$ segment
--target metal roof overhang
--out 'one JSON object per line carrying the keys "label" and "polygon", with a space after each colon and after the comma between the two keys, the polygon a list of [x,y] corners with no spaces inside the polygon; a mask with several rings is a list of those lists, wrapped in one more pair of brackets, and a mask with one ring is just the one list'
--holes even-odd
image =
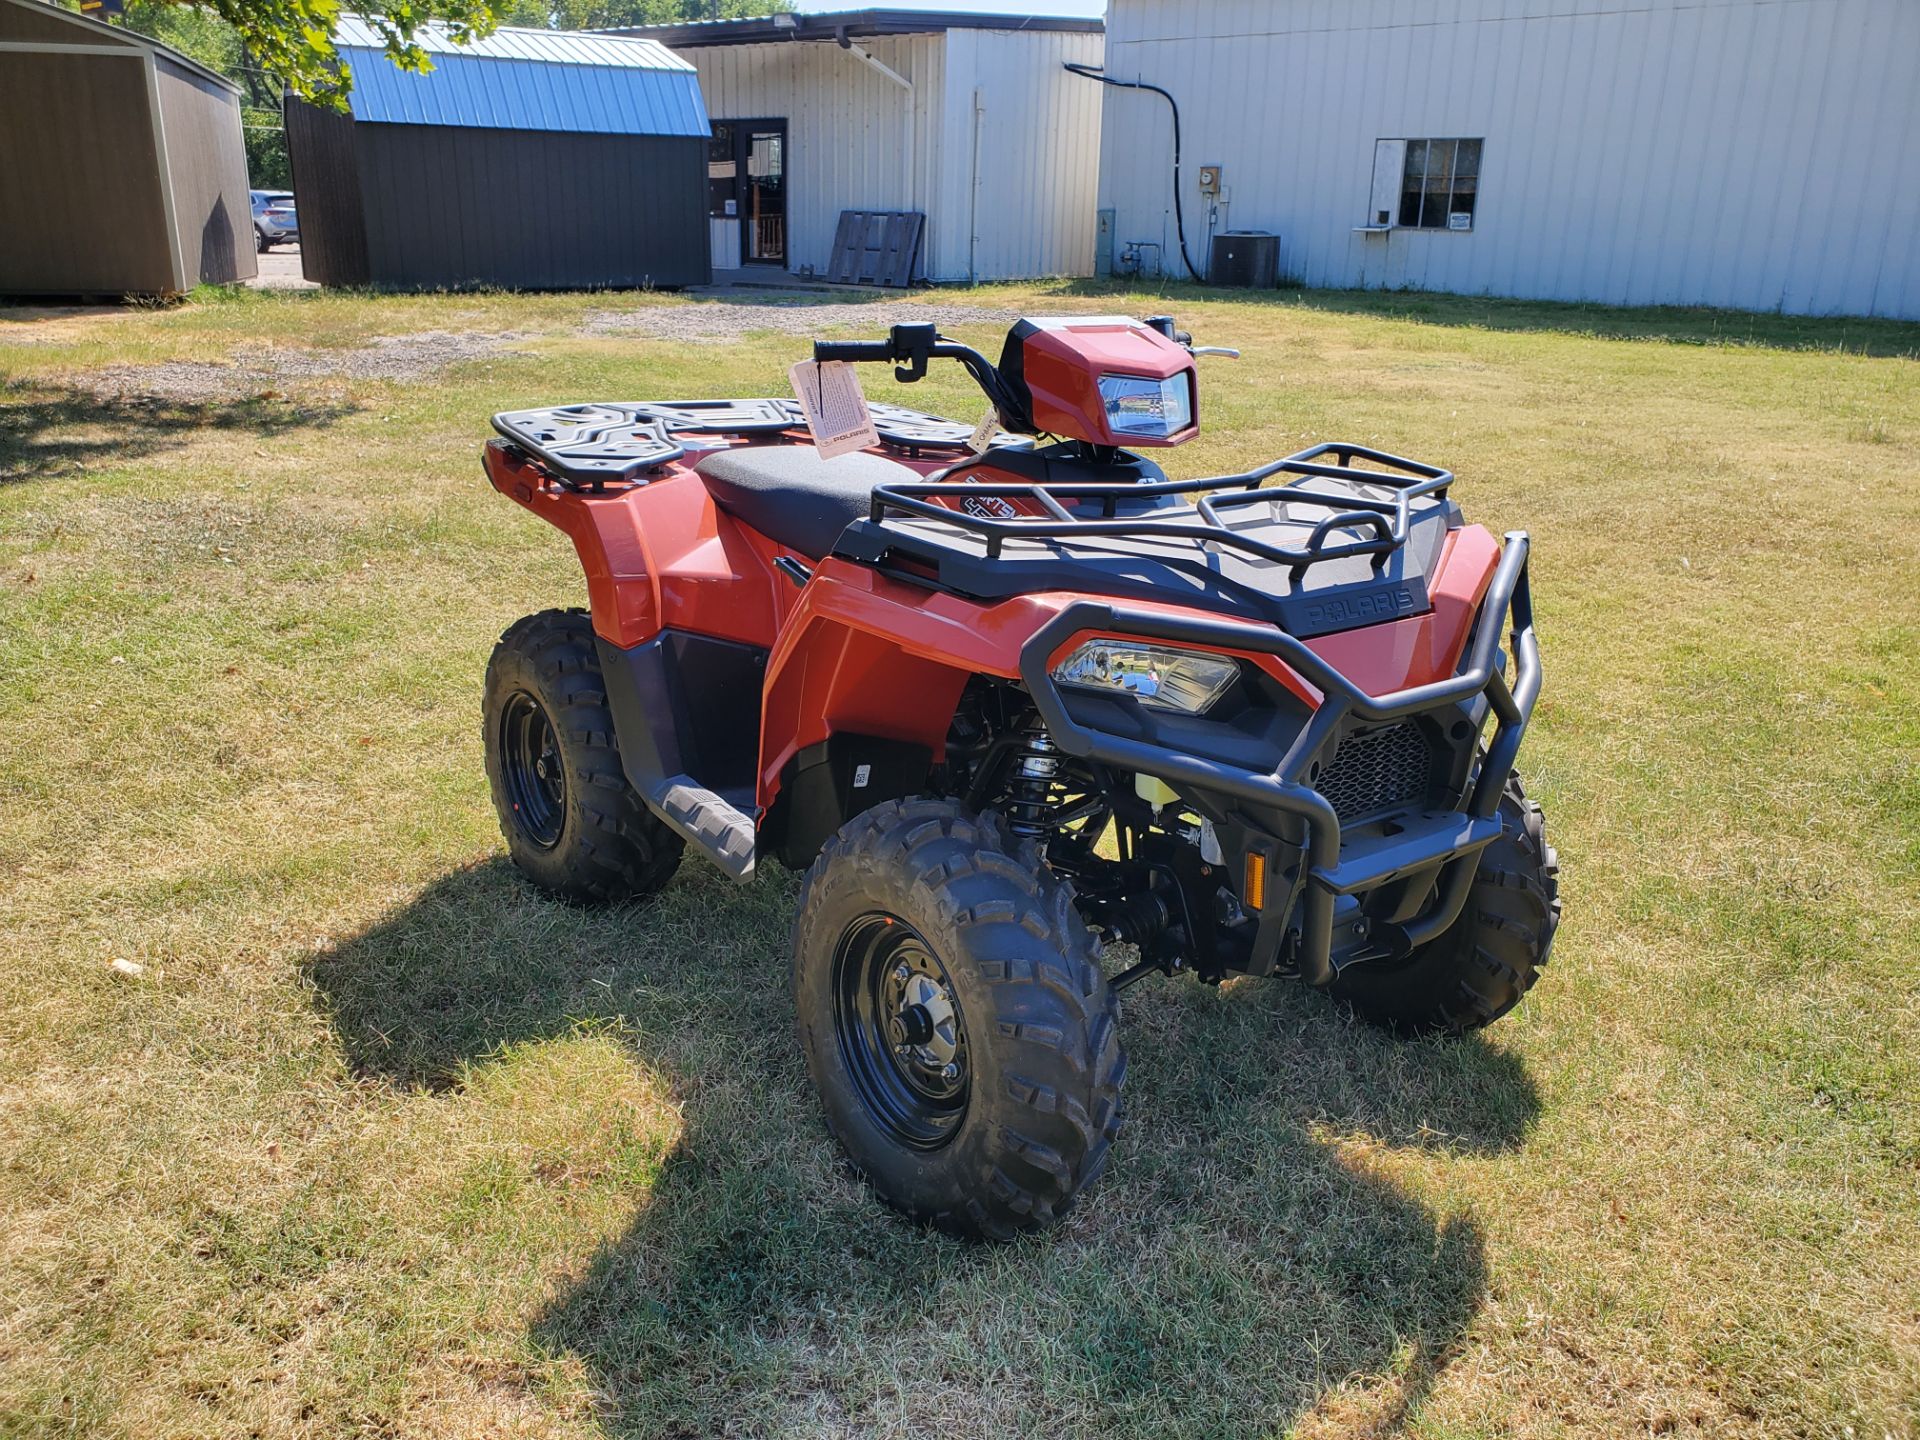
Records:
{"label": "metal roof overhang", "polygon": [[710,130],[695,67],[663,45],[648,40],[505,27],[466,43],[457,42],[439,25],[424,27],[417,36],[433,67],[424,73],[404,71],[390,63],[374,29],[358,17],[343,17],[336,34],[336,48],[351,70],[353,83],[347,102],[357,122],[631,135],[709,137]]}
{"label": "metal roof overhang", "polygon": [[891,9],[864,10],[806,14],[790,13],[760,18],[694,22],[613,29],[598,33],[649,38],[676,49],[779,42],[788,40],[835,41],[881,36],[938,33],[956,29],[1022,30],[1102,34],[1105,25],[1100,19]]}
{"label": "metal roof overhang", "polygon": [[696,75],[688,73],[435,54],[433,70],[425,75],[399,71],[382,52],[340,49],[353,70],[356,82],[348,98],[353,117],[361,122],[609,134],[708,137],[710,130]]}

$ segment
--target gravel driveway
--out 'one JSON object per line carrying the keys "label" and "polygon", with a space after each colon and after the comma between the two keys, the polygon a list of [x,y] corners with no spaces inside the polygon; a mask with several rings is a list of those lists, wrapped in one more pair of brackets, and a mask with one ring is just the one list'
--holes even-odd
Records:
{"label": "gravel driveway", "polygon": [[581,327],[587,334],[638,334],[646,337],[721,344],[760,331],[808,336],[832,328],[862,329],[876,335],[896,323],[932,323],[939,326],[980,325],[1006,326],[1019,317],[1008,311],[965,304],[886,299],[863,302],[782,298],[775,300],[726,298],[621,310],[589,311]]}

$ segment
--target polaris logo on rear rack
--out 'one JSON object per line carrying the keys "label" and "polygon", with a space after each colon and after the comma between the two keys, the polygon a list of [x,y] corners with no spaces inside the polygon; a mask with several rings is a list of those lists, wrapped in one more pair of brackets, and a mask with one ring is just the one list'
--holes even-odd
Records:
{"label": "polaris logo on rear rack", "polygon": [[1298,636],[1305,637],[1389,621],[1425,611],[1429,607],[1424,580],[1414,579],[1405,582],[1340,593],[1310,600],[1296,600],[1284,606],[1288,613],[1288,628]]}

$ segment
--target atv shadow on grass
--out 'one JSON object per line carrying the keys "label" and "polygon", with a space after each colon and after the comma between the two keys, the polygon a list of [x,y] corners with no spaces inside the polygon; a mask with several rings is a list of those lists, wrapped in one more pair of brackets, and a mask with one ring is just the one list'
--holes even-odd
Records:
{"label": "atv shadow on grass", "polygon": [[354,408],[344,403],[294,400],[274,393],[218,400],[192,401],[140,395],[104,396],[79,387],[27,382],[0,386],[0,485],[55,478],[102,463],[120,463],[180,447],[209,431],[243,431],[267,440],[293,431],[330,425]]}
{"label": "atv shadow on grass", "polygon": [[530,1323],[535,1352],[585,1370],[602,1424],[617,1435],[846,1430],[1200,1434],[1278,1433],[1325,1402],[1386,1429],[1418,1402],[1451,1357],[1487,1293],[1482,1232],[1471,1216],[1440,1217],[1389,1178],[1396,1151],[1496,1152],[1522,1143],[1539,1105],[1522,1064],[1479,1038],[1395,1044],[1352,1022],[1323,997],[1280,984],[1172,985],[1130,1017],[1131,1076],[1121,1162],[1058,1231],[1008,1247],[974,1247],[897,1221],[847,1170],[823,1125],[795,1043],[786,966],[794,881],[772,877],[747,890],[690,868],[651,906],[588,913],[542,899],[501,860],[449,874],[374,928],[313,961],[309,971],[349,1062],[365,1078],[450,1092],[502,1047],[569,1038],[584,1024],[615,1029],[641,1066],[665,1077],[682,1107],[683,1132],[623,1235],[593,1255],[554,1255],[551,1269],[579,1276]]}

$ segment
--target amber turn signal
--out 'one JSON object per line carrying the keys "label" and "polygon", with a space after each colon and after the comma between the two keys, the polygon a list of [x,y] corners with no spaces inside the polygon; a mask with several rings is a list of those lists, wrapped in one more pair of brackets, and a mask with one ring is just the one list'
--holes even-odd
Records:
{"label": "amber turn signal", "polygon": [[1258,911],[1264,908],[1265,898],[1266,857],[1250,850],[1245,857],[1242,899],[1245,906],[1251,910]]}

